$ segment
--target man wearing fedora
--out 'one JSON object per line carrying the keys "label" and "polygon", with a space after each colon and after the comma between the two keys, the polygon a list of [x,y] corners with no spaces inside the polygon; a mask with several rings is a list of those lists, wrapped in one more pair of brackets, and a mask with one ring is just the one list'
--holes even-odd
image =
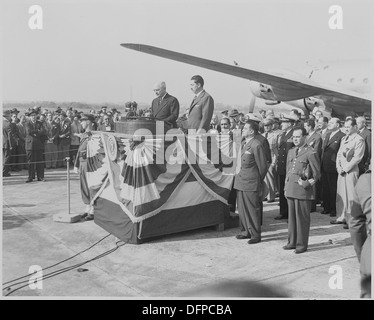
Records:
{"label": "man wearing fedora", "polygon": [[286,175],[287,159],[288,152],[294,145],[292,137],[294,124],[297,119],[290,115],[284,115],[280,119],[281,123],[281,127],[283,132],[279,137],[278,144],[277,171],[279,184],[279,194],[280,210],[280,214],[274,218],[277,220],[286,219],[288,218],[288,209],[287,200],[285,197],[284,192]]}
{"label": "man wearing fedora", "polygon": [[232,129],[239,129],[241,130],[244,126],[244,122],[243,124],[240,120],[240,114],[237,109],[231,109],[228,116],[232,119],[234,123],[234,128]]}

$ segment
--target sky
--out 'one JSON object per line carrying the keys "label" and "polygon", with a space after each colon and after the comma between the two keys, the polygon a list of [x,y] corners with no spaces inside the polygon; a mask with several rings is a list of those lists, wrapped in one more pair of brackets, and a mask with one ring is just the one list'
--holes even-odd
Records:
{"label": "sky", "polygon": [[[166,81],[168,92],[178,98],[182,106],[189,104],[193,97],[189,84],[191,76],[199,73],[205,80],[205,88],[213,97],[215,102],[230,105],[247,105],[252,95],[246,80],[126,49],[119,45],[126,42],[148,44],[230,64],[235,60],[242,66],[259,70],[286,69],[300,72],[306,68],[306,62],[372,58],[373,30],[372,26],[373,6],[372,1],[332,1],[326,0],[270,1],[188,0],[159,1],[137,0],[77,1],[47,0],[20,1],[15,0],[2,2],[2,91],[3,101],[73,101],[99,103],[111,102],[122,103],[131,100],[150,104],[154,97],[153,86],[157,81]],[[33,15],[28,12],[31,5],[39,5],[43,12],[43,29],[31,30],[28,22]],[[329,29],[329,21],[332,15],[328,9],[333,5],[340,5],[343,13],[343,29]]]}

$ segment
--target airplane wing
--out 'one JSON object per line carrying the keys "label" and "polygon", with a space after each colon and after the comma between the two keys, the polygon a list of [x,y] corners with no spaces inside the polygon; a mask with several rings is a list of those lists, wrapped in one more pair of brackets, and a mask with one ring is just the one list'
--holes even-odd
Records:
{"label": "airplane wing", "polygon": [[[338,87],[325,86],[321,86],[317,83],[305,77],[302,78],[290,75],[277,75],[245,68],[235,65],[231,65],[190,55],[160,48],[148,45],[131,43],[124,43],[120,45],[126,48],[192,65],[223,73],[272,86],[274,96],[274,100],[288,101],[306,98],[312,96],[316,96],[328,101],[338,103],[342,101],[347,102],[347,111],[351,111],[353,105],[356,112],[371,112],[371,100],[365,95]],[[345,111],[340,108],[335,112],[340,113]]]}

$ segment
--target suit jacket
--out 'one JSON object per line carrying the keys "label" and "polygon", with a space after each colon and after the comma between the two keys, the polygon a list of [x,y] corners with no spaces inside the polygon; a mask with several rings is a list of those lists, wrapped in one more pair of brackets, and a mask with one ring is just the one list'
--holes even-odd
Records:
{"label": "suit jacket", "polygon": [[234,188],[241,191],[247,191],[260,192],[262,189],[262,184],[267,172],[267,168],[268,168],[264,149],[260,143],[257,139],[254,138],[244,145],[241,150],[240,171],[236,174],[234,182]]}
{"label": "suit jacket", "polygon": [[328,132],[323,142],[322,150],[321,165],[323,171],[327,173],[337,173],[336,166],[336,160],[338,151],[340,147],[341,139],[345,136],[343,132],[342,131],[338,129],[338,130],[330,140],[331,132]]}
{"label": "suit jacket", "polygon": [[204,90],[203,90],[198,96],[191,104],[189,111],[188,120],[188,129],[194,129],[196,130],[203,129],[208,132],[214,109],[214,101],[212,97]]}
{"label": "suit jacket", "polygon": [[339,150],[337,154],[337,160],[336,164],[338,173],[344,170],[347,174],[351,171],[356,169],[356,167],[358,172],[358,165],[362,159],[365,149],[365,143],[363,138],[359,134],[355,133],[351,135],[342,138]]}
{"label": "suit jacket", "polygon": [[369,129],[365,128],[361,133],[359,133],[362,138],[364,139],[365,143],[365,150],[364,155],[360,163],[359,164],[359,169],[362,174],[369,166],[371,157],[371,132]]}
{"label": "suit jacket", "polygon": [[66,118],[65,118],[63,122],[60,122],[59,138],[60,144],[66,145],[70,145],[71,137],[70,139],[71,129],[71,123],[70,119]]}
{"label": "suit jacket", "polygon": [[3,118],[3,149],[7,149],[14,148],[16,145],[16,143],[11,134],[11,128],[10,123],[7,119]]}
{"label": "suit jacket", "polygon": [[321,159],[322,151],[322,136],[318,133],[315,130],[311,136],[307,136],[306,141],[306,142],[317,154],[319,158],[320,159]]}
{"label": "suit jacket", "polygon": [[264,149],[265,153],[265,157],[268,164],[269,166],[272,162],[271,151],[269,143],[267,139],[262,134],[258,133],[255,137],[255,139],[256,139],[260,142]]}
{"label": "suit jacket", "polygon": [[169,129],[177,127],[176,122],[178,118],[179,114],[179,108],[180,108],[178,100],[174,97],[166,93],[162,101],[160,97],[156,98],[152,101],[151,110],[152,114],[155,119],[160,121],[164,121],[165,125],[165,128]]}
{"label": "suit jacket", "polygon": [[371,232],[371,171],[360,176],[355,186],[354,193],[354,200],[352,204],[351,213],[351,218],[349,221],[349,228],[352,242],[358,258],[360,260],[361,256],[362,248],[367,238],[368,232]]}
{"label": "suit jacket", "polygon": [[287,171],[286,172],[287,164],[287,158],[288,152],[294,145],[292,138],[293,133],[293,129],[291,129],[286,135],[284,131],[279,137],[278,148],[277,167],[277,171],[279,175],[286,175]]}
{"label": "suit jacket", "polygon": [[285,196],[288,198],[293,198],[303,200],[315,200],[315,192],[312,186],[305,188],[297,183],[300,177],[305,177],[305,176],[309,179],[319,180],[321,175],[320,170],[320,161],[318,156],[316,152],[308,145],[304,144],[299,150],[298,154],[296,156],[296,147],[292,148],[288,153],[287,162],[287,171],[285,183]]}
{"label": "suit jacket", "polygon": [[47,134],[43,125],[40,121],[36,121],[34,124],[31,120],[26,123],[26,131],[25,150],[28,151],[42,150],[44,149],[44,145],[41,139],[43,137]]}

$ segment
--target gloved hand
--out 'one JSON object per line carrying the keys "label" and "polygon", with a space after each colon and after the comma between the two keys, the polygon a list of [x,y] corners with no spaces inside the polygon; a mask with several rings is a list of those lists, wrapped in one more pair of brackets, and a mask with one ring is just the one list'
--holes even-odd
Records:
{"label": "gloved hand", "polygon": [[298,184],[304,188],[305,189],[309,188],[310,186],[311,188],[311,185],[308,180],[303,180],[300,178],[299,177]]}

